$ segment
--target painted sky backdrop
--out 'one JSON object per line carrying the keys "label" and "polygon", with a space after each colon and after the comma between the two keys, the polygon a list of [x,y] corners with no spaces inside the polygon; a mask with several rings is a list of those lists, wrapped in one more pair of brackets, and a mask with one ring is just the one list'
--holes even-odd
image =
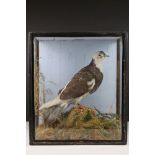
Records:
{"label": "painted sky backdrop", "polygon": [[[102,83],[98,90],[94,93],[81,101],[82,104],[87,106],[94,107],[94,106],[98,109],[103,112],[116,112],[116,72],[117,54],[116,56],[117,50],[117,43],[116,39],[107,39],[103,38],[97,39],[99,38],[94,38],[88,39],[89,38],[80,39],[74,38],[70,39],[60,38],[48,38],[39,41],[40,63],[40,71],[43,75],[45,79],[44,86],[47,91],[46,94],[46,101],[55,98],[59,90],[65,86],[66,84],[73,76],[76,73],[83,67],[89,64],[95,52],[102,50],[106,52],[110,57],[104,60],[103,65],[104,78]],[[39,93],[42,95],[42,92]]]}

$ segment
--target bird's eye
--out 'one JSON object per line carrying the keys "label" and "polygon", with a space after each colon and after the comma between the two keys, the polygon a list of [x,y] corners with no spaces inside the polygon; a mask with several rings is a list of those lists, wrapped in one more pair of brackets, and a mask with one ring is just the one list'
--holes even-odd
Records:
{"label": "bird's eye", "polygon": [[100,57],[103,55],[99,54]]}

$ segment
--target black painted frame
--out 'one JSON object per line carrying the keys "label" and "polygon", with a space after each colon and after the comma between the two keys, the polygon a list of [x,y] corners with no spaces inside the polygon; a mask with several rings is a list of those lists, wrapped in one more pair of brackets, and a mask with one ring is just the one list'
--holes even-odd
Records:
{"label": "black painted frame", "polygon": [[[28,40],[27,63],[28,72],[27,75],[27,80],[28,86],[27,90],[28,96],[27,100],[29,103],[29,110],[30,114],[29,121],[29,129],[30,145],[125,145],[127,142],[127,119],[126,115],[127,111],[126,107],[129,102],[129,95],[128,91],[129,87],[128,88],[129,82],[129,73],[128,68],[129,62],[128,41],[128,33],[126,32],[81,32],[83,33],[76,32],[72,32],[66,33],[62,32],[58,33],[49,33],[31,32],[30,31]],[[122,120],[122,139],[120,140],[35,140],[35,124],[34,103],[34,56],[33,41],[35,37],[122,37],[123,47],[122,69]]]}

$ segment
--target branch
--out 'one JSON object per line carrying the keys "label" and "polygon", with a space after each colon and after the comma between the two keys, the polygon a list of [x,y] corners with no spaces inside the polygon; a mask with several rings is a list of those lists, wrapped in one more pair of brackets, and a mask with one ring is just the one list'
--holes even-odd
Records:
{"label": "branch", "polygon": [[94,106],[94,108],[99,114],[100,115],[104,118],[112,119],[111,118],[113,117],[109,114],[106,114],[105,112],[105,114],[100,111]]}

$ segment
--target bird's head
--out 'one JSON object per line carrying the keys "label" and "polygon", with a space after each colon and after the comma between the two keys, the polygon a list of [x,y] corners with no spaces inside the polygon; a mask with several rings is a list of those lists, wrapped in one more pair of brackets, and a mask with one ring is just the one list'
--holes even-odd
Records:
{"label": "bird's head", "polygon": [[97,51],[93,57],[93,61],[94,60],[96,64],[99,63],[107,57],[108,57],[110,56],[105,53],[106,52],[101,51]]}

